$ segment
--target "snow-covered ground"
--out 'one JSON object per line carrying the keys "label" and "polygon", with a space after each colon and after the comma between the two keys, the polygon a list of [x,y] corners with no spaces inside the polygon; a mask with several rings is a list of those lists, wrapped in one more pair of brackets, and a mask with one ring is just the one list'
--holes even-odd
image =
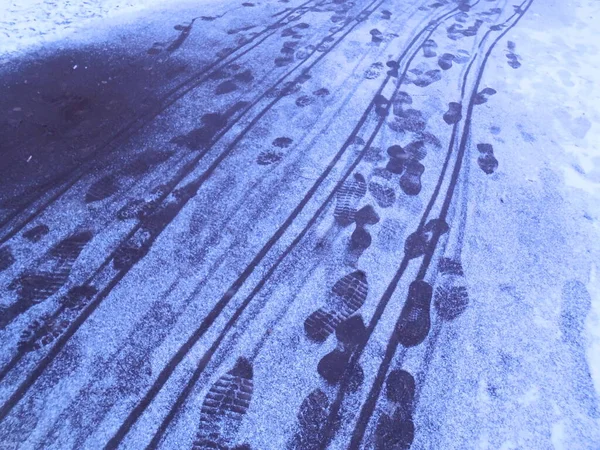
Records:
{"label": "snow-covered ground", "polygon": [[173,2],[166,2],[159,0],[93,0],[77,1],[62,0],[58,1],[46,0],[7,0],[2,3],[0,11],[0,57],[17,52],[30,50],[51,43],[66,39],[90,39],[97,35],[98,29],[108,30],[116,24],[134,21],[141,16],[154,12],[158,9],[168,8],[170,4],[180,7],[185,4],[197,6],[216,2],[208,0],[197,1],[193,0],[177,0]]}
{"label": "snow-covered ground", "polygon": [[42,2],[11,2],[0,22],[0,100],[3,161],[0,166],[0,441],[9,448],[40,449],[98,448],[293,449],[600,449],[600,29],[596,26],[600,5],[592,0],[571,3],[536,0],[515,4],[503,0],[406,2],[386,0],[312,1]]}

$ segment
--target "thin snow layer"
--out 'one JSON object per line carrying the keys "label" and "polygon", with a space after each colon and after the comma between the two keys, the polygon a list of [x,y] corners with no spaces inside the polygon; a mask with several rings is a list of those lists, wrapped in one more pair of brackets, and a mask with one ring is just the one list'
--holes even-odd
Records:
{"label": "thin snow layer", "polygon": [[[106,30],[120,23],[130,23],[141,14],[149,14],[159,9],[163,9],[168,6],[162,0],[96,0],[76,1],[62,0],[58,1],[44,0],[11,0],[0,5],[0,57],[20,51],[27,51],[50,43],[54,43],[66,38],[88,40],[98,33],[99,29]],[[209,0],[196,1],[192,0],[177,0],[169,3],[171,7],[186,5],[198,6],[201,4],[205,5],[216,2]]]}
{"label": "thin snow layer", "polygon": [[[454,2],[386,2],[353,21],[371,2],[327,2],[282,27],[265,28],[302,2],[214,4],[210,20],[192,20],[209,12],[172,7],[118,24],[107,54],[80,80],[85,53],[59,66],[65,78],[83,85],[30,101],[8,96],[11,132],[23,150],[10,152],[11,173],[2,181],[1,272],[0,441],[34,449],[103,448],[114,436],[122,448],[145,448],[154,437],[160,449],[195,449],[314,450],[329,432],[329,449],[346,449],[362,432],[360,449],[597,449],[600,441],[600,125],[598,5],[590,0],[571,7],[562,2],[536,0],[520,21],[485,54],[515,10],[511,2],[484,1],[433,29],[431,22],[456,6]],[[434,288],[426,316],[415,310],[420,340],[414,341],[401,320],[416,286]],[[142,114],[152,118],[88,161],[89,150]],[[415,244],[424,225],[442,230],[433,253]],[[347,335],[337,322],[359,317],[368,326],[366,338],[355,320]],[[441,296],[451,287],[469,295],[450,305]],[[73,287],[97,288],[87,299],[74,296]],[[50,118],[35,116],[40,103],[58,112]],[[329,327],[310,326],[310,320],[329,313]],[[427,42],[413,41],[421,29],[433,32]],[[467,116],[470,94],[475,94],[472,118]],[[334,363],[350,355],[354,367]],[[108,1],[99,14],[116,14]],[[24,35],[23,48],[40,38]],[[448,228],[431,221],[443,215]],[[346,368],[341,384],[334,372]],[[342,289],[353,282],[352,298]]]}

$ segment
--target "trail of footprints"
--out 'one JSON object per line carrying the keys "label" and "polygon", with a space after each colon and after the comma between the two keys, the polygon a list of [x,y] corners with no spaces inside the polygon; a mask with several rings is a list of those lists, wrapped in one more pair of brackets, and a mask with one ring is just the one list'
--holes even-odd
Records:
{"label": "trail of footprints", "polygon": [[[115,214],[118,220],[136,219],[143,221],[136,233],[116,249],[113,266],[118,270],[125,270],[141,259],[148,251],[155,236],[173,217],[177,210],[177,205],[185,201],[192,193],[180,188],[164,199],[169,190],[169,185],[157,185],[143,198],[130,200]],[[19,292],[19,301],[4,309],[0,322],[2,328],[33,305],[50,297],[66,282],[76,255],[55,267],[49,267],[38,273],[27,273],[12,281],[8,288]],[[173,151],[148,150],[135,157],[131,163],[113,173],[103,176],[91,184],[84,197],[85,203],[92,204],[108,199],[125,187],[125,178],[133,179],[144,175],[157,168],[173,156]],[[204,149],[211,143],[216,134],[226,126],[235,113],[246,106],[246,102],[237,102],[223,113],[206,113],[201,118],[201,126],[184,135],[173,138],[172,143],[194,150]],[[226,80],[217,86],[215,92],[219,95],[237,90],[236,82],[249,83],[254,79],[250,70],[242,70],[240,65],[233,63],[211,74],[213,80]],[[302,84],[311,77],[305,73],[295,81],[286,83],[270,95],[289,95],[300,90]],[[57,317],[45,316],[33,322],[31,326],[37,330],[35,340],[43,329],[50,333],[56,332]],[[327,88],[319,88],[310,96],[300,96],[295,103],[302,108],[317,99],[329,95]],[[24,237],[32,242],[36,242],[49,232],[47,225],[39,225],[23,233]],[[9,267],[16,261],[8,245],[0,248],[0,272]],[[271,164],[280,159],[281,153],[263,152],[257,159],[257,164]],[[281,34],[300,38],[298,31],[308,28],[309,24],[301,23],[284,30]],[[292,144],[290,138],[282,137],[273,140],[273,146],[282,149]],[[189,26],[175,27],[188,35],[193,22]],[[92,238],[91,234],[84,233],[85,239],[78,251]],[[24,341],[31,342],[31,336],[27,335]],[[79,304],[89,296],[80,297]],[[351,7],[340,5],[347,10]],[[63,298],[70,299],[72,295]]]}
{"label": "trail of footprints", "polygon": [[[421,279],[411,282],[395,331],[396,340],[405,348],[411,348],[421,344],[429,334],[431,327],[431,310],[432,303],[441,322],[455,320],[467,309],[469,300],[462,263],[457,259],[443,257],[438,264],[435,286]],[[413,375],[400,367],[391,371],[387,376],[385,392],[387,407],[380,415],[375,429],[374,444],[376,449],[409,449],[414,438],[415,426],[413,418],[416,384]],[[420,179],[425,167],[419,162],[423,157],[426,139],[419,139],[405,146],[393,145],[387,151],[389,157],[385,171],[374,170],[368,188],[380,208],[390,208],[394,203],[395,195],[391,177],[400,175],[399,185],[407,196],[418,195],[421,189]],[[330,399],[323,389],[316,389],[303,401],[298,414],[298,430],[290,448],[307,450],[321,447],[327,431],[323,429],[329,418]],[[365,329],[361,316],[352,316],[339,326],[338,347],[320,360],[317,371],[329,385],[339,382],[350,359],[352,336],[359,340]],[[430,247],[433,239],[449,232],[449,225],[441,219],[431,219],[406,238],[404,251],[409,260],[423,256]],[[407,93],[401,92],[394,106],[394,118],[389,127],[395,131],[414,134],[425,132],[426,122],[420,111],[410,108],[412,100]],[[492,173],[498,166],[490,144],[478,144],[477,148],[481,155],[478,160],[479,167],[487,174]],[[419,87],[425,87],[439,79],[439,71],[418,68],[410,71],[414,76],[409,81]],[[437,62],[442,71],[451,69],[453,61],[463,65],[468,59],[468,51],[459,51],[458,56],[444,52]],[[482,23],[478,20],[474,25],[465,29],[456,24],[448,29],[448,38],[455,40],[476,34]],[[451,101],[442,119],[450,126],[462,120],[462,105]],[[430,39],[422,46],[425,59],[436,57],[437,44]],[[475,95],[475,104],[485,104],[496,91],[489,87]],[[376,78],[383,69],[382,63],[375,63],[367,72],[366,79]],[[362,373],[360,367],[347,369],[355,373],[353,391],[361,381]],[[309,338],[314,335],[311,315],[304,324]],[[367,159],[375,162],[380,160],[381,149],[374,149]],[[334,332],[331,325],[319,340]],[[436,142],[437,138],[431,137],[429,143]],[[353,218],[347,213],[346,223]],[[334,424],[339,423],[340,418],[334,419]],[[382,99],[381,104],[385,105],[386,100]]]}
{"label": "trail of footprints", "polygon": [[[411,108],[413,98],[402,90],[392,106],[393,116],[387,123],[391,130],[413,136],[413,140],[403,146],[394,143],[385,151],[376,147],[369,148],[365,160],[372,165],[384,163],[386,167],[373,167],[368,178],[357,172],[338,191],[333,215],[337,225],[342,228],[354,226],[346,252],[353,255],[351,265],[357,266],[359,258],[373,241],[368,228],[381,220],[376,208],[387,209],[395,204],[399,196],[396,186],[407,196],[418,196],[422,189],[421,180],[425,167],[422,162],[429,148],[442,146],[435,136],[426,131],[426,120],[421,111]],[[330,405],[327,387],[338,385],[346,371],[352,373],[349,392],[357,391],[365,377],[361,366],[347,367],[355,348],[365,335],[366,329],[362,316],[357,313],[366,301],[369,290],[366,271],[357,269],[341,277],[332,287],[324,305],[305,318],[304,328],[307,339],[320,344],[333,335],[337,341],[336,348],[319,360],[317,370],[326,385],[313,391],[303,400],[298,413],[297,430],[287,445],[289,449],[306,450],[318,448],[323,441]],[[440,321],[454,321],[468,308],[469,300],[463,268],[460,260],[444,257],[439,260],[435,285],[422,280],[412,281],[395,332],[400,344],[407,348],[421,344],[430,332],[432,304]],[[249,444],[236,445],[235,439],[238,428],[251,403],[253,388],[253,369],[251,360],[240,357],[232,368],[211,386],[203,402],[194,449],[248,450]],[[17,293],[19,300],[2,313],[2,328],[32,306],[52,296],[66,283],[73,265],[93,235],[89,230],[75,232],[54,246],[38,263],[35,271],[27,271],[15,278],[9,287]],[[172,218],[173,207],[192,194],[184,189],[173,192],[165,201],[161,200],[168,191],[166,185],[160,185],[149,191],[147,197],[130,201],[116,213],[119,220],[139,219],[143,223],[135,235],[119,247],[113,264],[119,270],[130,267],[147,253],[152,236]],[[414,439],[415,427],[413,420],[416,383],[413,375],[397,367],[388,374],[385,386],[387,410],[380,415],[376,425],[375,449],[408,449]],[[142,176],[174,156],[173,152],[150,151],[143,154],[119,173],[104,176],[90,186],[83,200],[87,203],[99,202],[119,192],[124,177]],[[443,72],[468,61],[469,53],[465,50],[438,55],[438,44],[430,38],[422,47],[423,58],[437,58],[437,69],[423,63],[410,70],[405,83],[424,88],[440,80]],[[196,150],[206,147],[214,137],[245,104],[238,102],[223,113],[208,113],[201,117],[202,126],[172,140],[175,144]],[[62,332],[68,323],[58,317],[45,316],[33,321],[22,334],[18,350],[30,351],[48,344]],[[411,259],[423,256],[434,237],[449,232],[449,225],[441,219],[431,219],[404,240],[404,253]],[[301,23],[282,30],[281,36],[293,39],[282,44],[281,53],[274,61],[276,66],[283,66],[303,57],[297,41],[309,24]],[[237,90],[240,83],[251,83],[253,74],[237,65],[231,65],[212,78],[221,81],[214,94],[223,95]],[[289,137],[278,137],[255,158],[258,165],[270,165],[279,162],[293,142]],[[73,287],[60,301],[63,307],[75,311],[82,308],[96,290],[90,286]],[[483,22],[478,19],[470,26],[463,26],[469,16],[466,10],[447,31],[447,37],[454,41],[476,35]],[[491,144],[477,144],[479,168],[489,175],[498,169],[498,163]],[[388,67],[387,74],[398,78],[398,67],[391,61],[385,64],[374,62],[364,75],[368,79],[378,78]],[[462,104],[450,101],[442,119],[450,126],[462,121]],[[330,93],[325,87],[301,96],[295,100],[297,107],[305,107]],[[26,231],[22,236],[34,244],[50,232],[47,226],[39,225]],[[0,249],[0,272],[15,263],[9,247],[5,246]],[[183,34],[165,49],[171,51],[179,47],[190,32],[195,19],[190,24],[179,29]],[[485,104],[497,91],[486,87],[475,96],[475,105]],[[284,85],[276,94],[292,95],[301,91],[301,82]],[[513,43],[509,41],[507,57],[512,68],[520,67]],[[336,6],[333,22],[345,20],[349,6]],[[376,101],[382,115],[390,102],[381,95]],[[358,207],[368,192],[375,204]],[[381,33],[371,31],[372,39],[375,44],[383,38]],[[381,17],[388,20],[392,14],[384,10]],[[160,53],[162,46],[157,46],[150,54]]]}
{"label": "trail of footprints", "polygon": [[[356,172],[337,193],[334,214],[335,222],[342,228],[355,223],[355,229],[351,235],[349,252],[370,247],[371,237],[366,227],[379,222],[379,216],[370,204],[358,209],[361,200],[369,191],[380,208],[390,208],[397,198],[393,183],[395,179],[405,195],[414,196],[421,192],[421,177],[425,169],[420,161],[427,155],[426,146],[440,147],[439,140],[425,131],[426,122],[421,112],[407,107],[413,102],[409,94],[401,92],[393,108],[395,118],[391,129],[417,135],[417,139],[404,146],[392,145],[387,149],[388,159],[385,169],[374,169],[368,183],[362,174]],[[366,330],[361,316],[355,314],[365,302],[368,292],[367,276],[363,270],[357,270],[344,276],[335,283],[325,305],[309,315],[303,324],[308,340],[321,343],[334,333],[337,341],[337,347],[318,361],[317,371],[327,385],[337,385],[347,369],[352,373],[349,390],[354,391],[360,386],[364,375],[360,366],[347,368],[353,350],[363,337]],[[419,280],[411,283],[408,296],[401,313],[396,333],[401,344],[406,347],[413,347],[423,342],[431,329],[430,312],[432,301],[442,320],[454,320],[469,306],[461,263],[445,258],[440,263],[438,281],[434,289],[429,283]],[[392,405],[391,414],[381,414],[377,424],[375,441],[377,449],[409,448],[414,437],[413,402],[415,395],[415,380],[411,374],[401,369],[394,369],[388,376],[386,384],[386,397]],[[323,389],[317,388],[304,400],[298,413],[298,428],[287,447],[291,449],[317,449],[323,441],[329,411],[330,399]],[[446,233],[450,227],[443,221],[434,218],[406,238],[405,252],[411,259],[423,256],[434,236]],[[417,76],[410,81],[418,87],[425,87],[441,78],[437,69],[426,71],[416,69],[411,72]],[[468,53],[461,50],[458,57],[444,53],[437,62],[443,70],[451,69],[452,62],[465,63]],[[443,118],[448,125],[456,123],[462,119],[460,103],[451,103]],[[367,72],[366,79],[376,78],[384,68],[383,63],[375,63]],[[424,45],[425,57],[436,57],[433,40]],[[478,98],[482,104],[496,92],[488,88],[480,93]],[[381,149],[372,149],[368,160],[375,162],[380,160]],[[387,106],[387,100],[380,97],[378,106],[381,111]],[[205,405],[213,403],[213,393],[206,396]],[[395,69],[394,65],[388,64],[392,76]],[[467,29],[462,35],[469,35],[471,30]]]}
{"label": "trail of footprints", "polygon": [[47,254],[37,263],[34,270],[27,270],[17,277],[8,285],[8,289],[17,293],[17,300],[1,312],[0,329],[4,328],[17,317],[35,305],[54,295],[68,280],[72,268],[84,247],[92,239],[93,233],[87,230],[83,230],[74,233],[61,241],[49,250]]}

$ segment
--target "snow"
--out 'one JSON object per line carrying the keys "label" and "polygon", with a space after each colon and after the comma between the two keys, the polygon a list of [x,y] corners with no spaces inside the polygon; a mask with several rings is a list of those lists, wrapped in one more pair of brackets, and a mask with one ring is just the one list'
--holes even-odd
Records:
{"label": "snow", "polygon": [[[159,9],[169,8],[163,0],[3,0],[0,6],[0,58],[9,54],[31,50],[47,44],[59,42],[65,38],[85,40],[96,38],[100,30],[109,30],[116,25],[131,22],[141,14],[149,14]],[[176,0],[168,3],[178,7],[189,5],[197,6],[200,4],[219,3],[214,0],[205,0],[201,2],[194,0]]]}
{"label": "snow", "polygon": [[[419,195],[409,195],[387,167],[390,145],[408,146],[421,130],[398,129],[391,112],[360,162],[364,141],[344,146],[392,66],[385,64],[406,49],[415,34],[441,13],[407,2],[387,2],[391,19],[378,11],[363,21],[333,22],[337,1],[323,11],[306,11],[299,31],[280,30],[210,78],[197,83],[143,128],[99,156],[97,163],[27,225],[46,224],[51,231],[34,244],[18,232],[5,241],[16,260],[0,273],[3,308],[19,302],[19,275],[41,268],[57,243],[80,229],[90,229],[94,236],[69,269],[67,282],[0,330],[2,369],[14,354],[23,333],[34,321],[58,310],[69,289],[88,280],[103,293],[92,311],[0,422],[0,440],[18,442],[25,448],[96,448],[104,446],[150,391],[154,393],[122,440],[122,448],[144,448],[172,410],[160,448],[189,448],[199,432],[207,393],[245,357],[252,368],[254,389],[250,406],[226,437],[229,447],[248,442],[254,450],[286,449],[300,428],[299,411],[310,394],[319,391],[331,403],[342,391],[316,371],[323,356],[350,348],[333,332],[322,344],[309,340],[303,324],[310,314],[330,303],[343,309],[331,286],[356,269],[366,272],[368,295],[357,311],[368,327],[403,257],[407,237],[418,228],[420,217],[435,189],[448,147],[450,164],[428,218],[440,215],[459,147],[450,145],[452,125],[443,117],[450,102],[460,102],[463,79],[467,97],[479,82],[475,75],[496,32],[478,47],[488,23],[471,39],[450,40],[445,26],[433,31],[438,53],[461,51],[474,59],[473,68],[456,60],[446,70],[419,48],[409,66],[412,83],[399,85],[410,96],[416,124],[441,141],[439,146],[429,143],[420,160],[425,168]],[[442,238],[423,279],[434,287],[464,279],[470,302],[454,319],[445,318],[438,304],[431,307],[431,328],[421,345],[394,350],[387,369],[409,371],[416,380],[413,449],[597,449],[600,438],[600,110],[599,5],[591,0],[570,3],[536,0],[521,22],[496,44],[477,87],[496,91],[475,108],[463,163],[447,215],[449,230]],[[86,49],[88,44],[107,43],[106,64],[156,73],[135,103],[116,121],[101,116],[113,132],[134,116],[168,90],[191,86],[219,51],[250,39],[296,3],[266,2],[244,7],[230,1],[198,2],[131,1],[45,2],[11,2],[0,24],[0,54],[15,62],[43,48]],[[357,359],[365,377],[353,392],[344,393],[340,407],[344,420],[329,448],[347,448],[358,418],[371,393],[411,285],[418,275],[421,257],[412,258]],[[368,187],[352,208],[374,207],[379,221],[361,226],[370,238],[363,252],[348,249],[360,225],[341,226],[335,217],[336,198],[324,205],[341,176],[363,175]],[[37,99],[34,105],[63,102],[76,108],[61,139],[79,150],[78,133],[88,138],[90,118],[86,100],[102,111],[124,92],[100,88]],[[156,189],[180,189],[160,201],[180,207],[166,224],[118,216],[137,201],[160,197]],[[47,354],[56,341],[26,355],[0,384],[0,408]],[[362,448],[374,448],[379,420],[402,406],[381,387],[366,429]],[[192,144],[241,99],[244,113],[206,152]],[[120,270],[109,257],[131,231],[130,245],[156,238],[142,259]],[[291,96],[262,95],[295,66],[312,68]],[[110,174],[118,180],[118,190],[98,201],[84,201],[97,182]],[[170,157],[138,175],[130,163],[152,151],[170,151]],[[274,64],[294,41],[310,55],[305,63]],[[9,95],[13,123],[26,123],[36,109]],[[437,264],[442,256],[461,261],[465,276],[448,277]],[[478,144],[488,144],[499,164],[492,174],[483,170]],[[320,38],[343,26],[352,30],[330,53]],[[23,142],[26,163],[32,166],[44,156],[46,140],[32,147]],[[358,135],[366,141],[382,116],[370,110]],[[381,206],[372,182],[392,187],[392,205]],[[68,60],[57,79],[86,71],[87,63]],[[481,2],[473,15],[498,5],[513,13],[511,2]],[[192,31],[177,51],[165,50],[190,26]],[[397,89],[399,82],[393,77],[381,90],[385,101]],[[198,16],[232,11],[221,20],[192,21]],[[36,172],[23,169],[23,186],[36,185]],[[101,82],[133,89],[131,77]],[[69,324],[89,309],[60,313]],[[184,186],[200,180],[200,187],[188,200]],[[229,330],[228,323],[246,299],[250,301]],[[353,15],[368,3],[356,1],[349,9]],[[519,69],[509,65],[511,51],[518,55]],[[16,218],[39,206],[37,197]],[[239,89],[220,94],[226,81]],[[54,193],[52,187],[39,193],[41,201]],[[387,38],[374,42],[374,27]],[[427,85],[427,72],[441,76]],[[221,303],[220,312],[199,332]],[[466,129],[458,118],[457,136]],[[14,210],[2,207],[3,220]],[[171,409],[183,391],[183,402]],[[0,237],[15,223],[9,220]]]}

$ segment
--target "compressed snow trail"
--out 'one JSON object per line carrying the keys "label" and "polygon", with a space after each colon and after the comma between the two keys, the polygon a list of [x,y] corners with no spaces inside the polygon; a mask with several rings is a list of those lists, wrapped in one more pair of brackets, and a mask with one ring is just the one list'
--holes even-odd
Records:
{"label": "compressed snow trail", "polygon": [[591,1],[570,5],[527,0],[518,5],[502,0],[443,1],[341,0],[124,2],[115,1],[63,2],[10,2],[0,25],[0,93],[2,152],[0,171],[0,442],[25,449],[133,448],[256,449],[596,449],[600,438],[600,349],[599,222],[600,218],[599,41],[594,21],[600,9]]}

